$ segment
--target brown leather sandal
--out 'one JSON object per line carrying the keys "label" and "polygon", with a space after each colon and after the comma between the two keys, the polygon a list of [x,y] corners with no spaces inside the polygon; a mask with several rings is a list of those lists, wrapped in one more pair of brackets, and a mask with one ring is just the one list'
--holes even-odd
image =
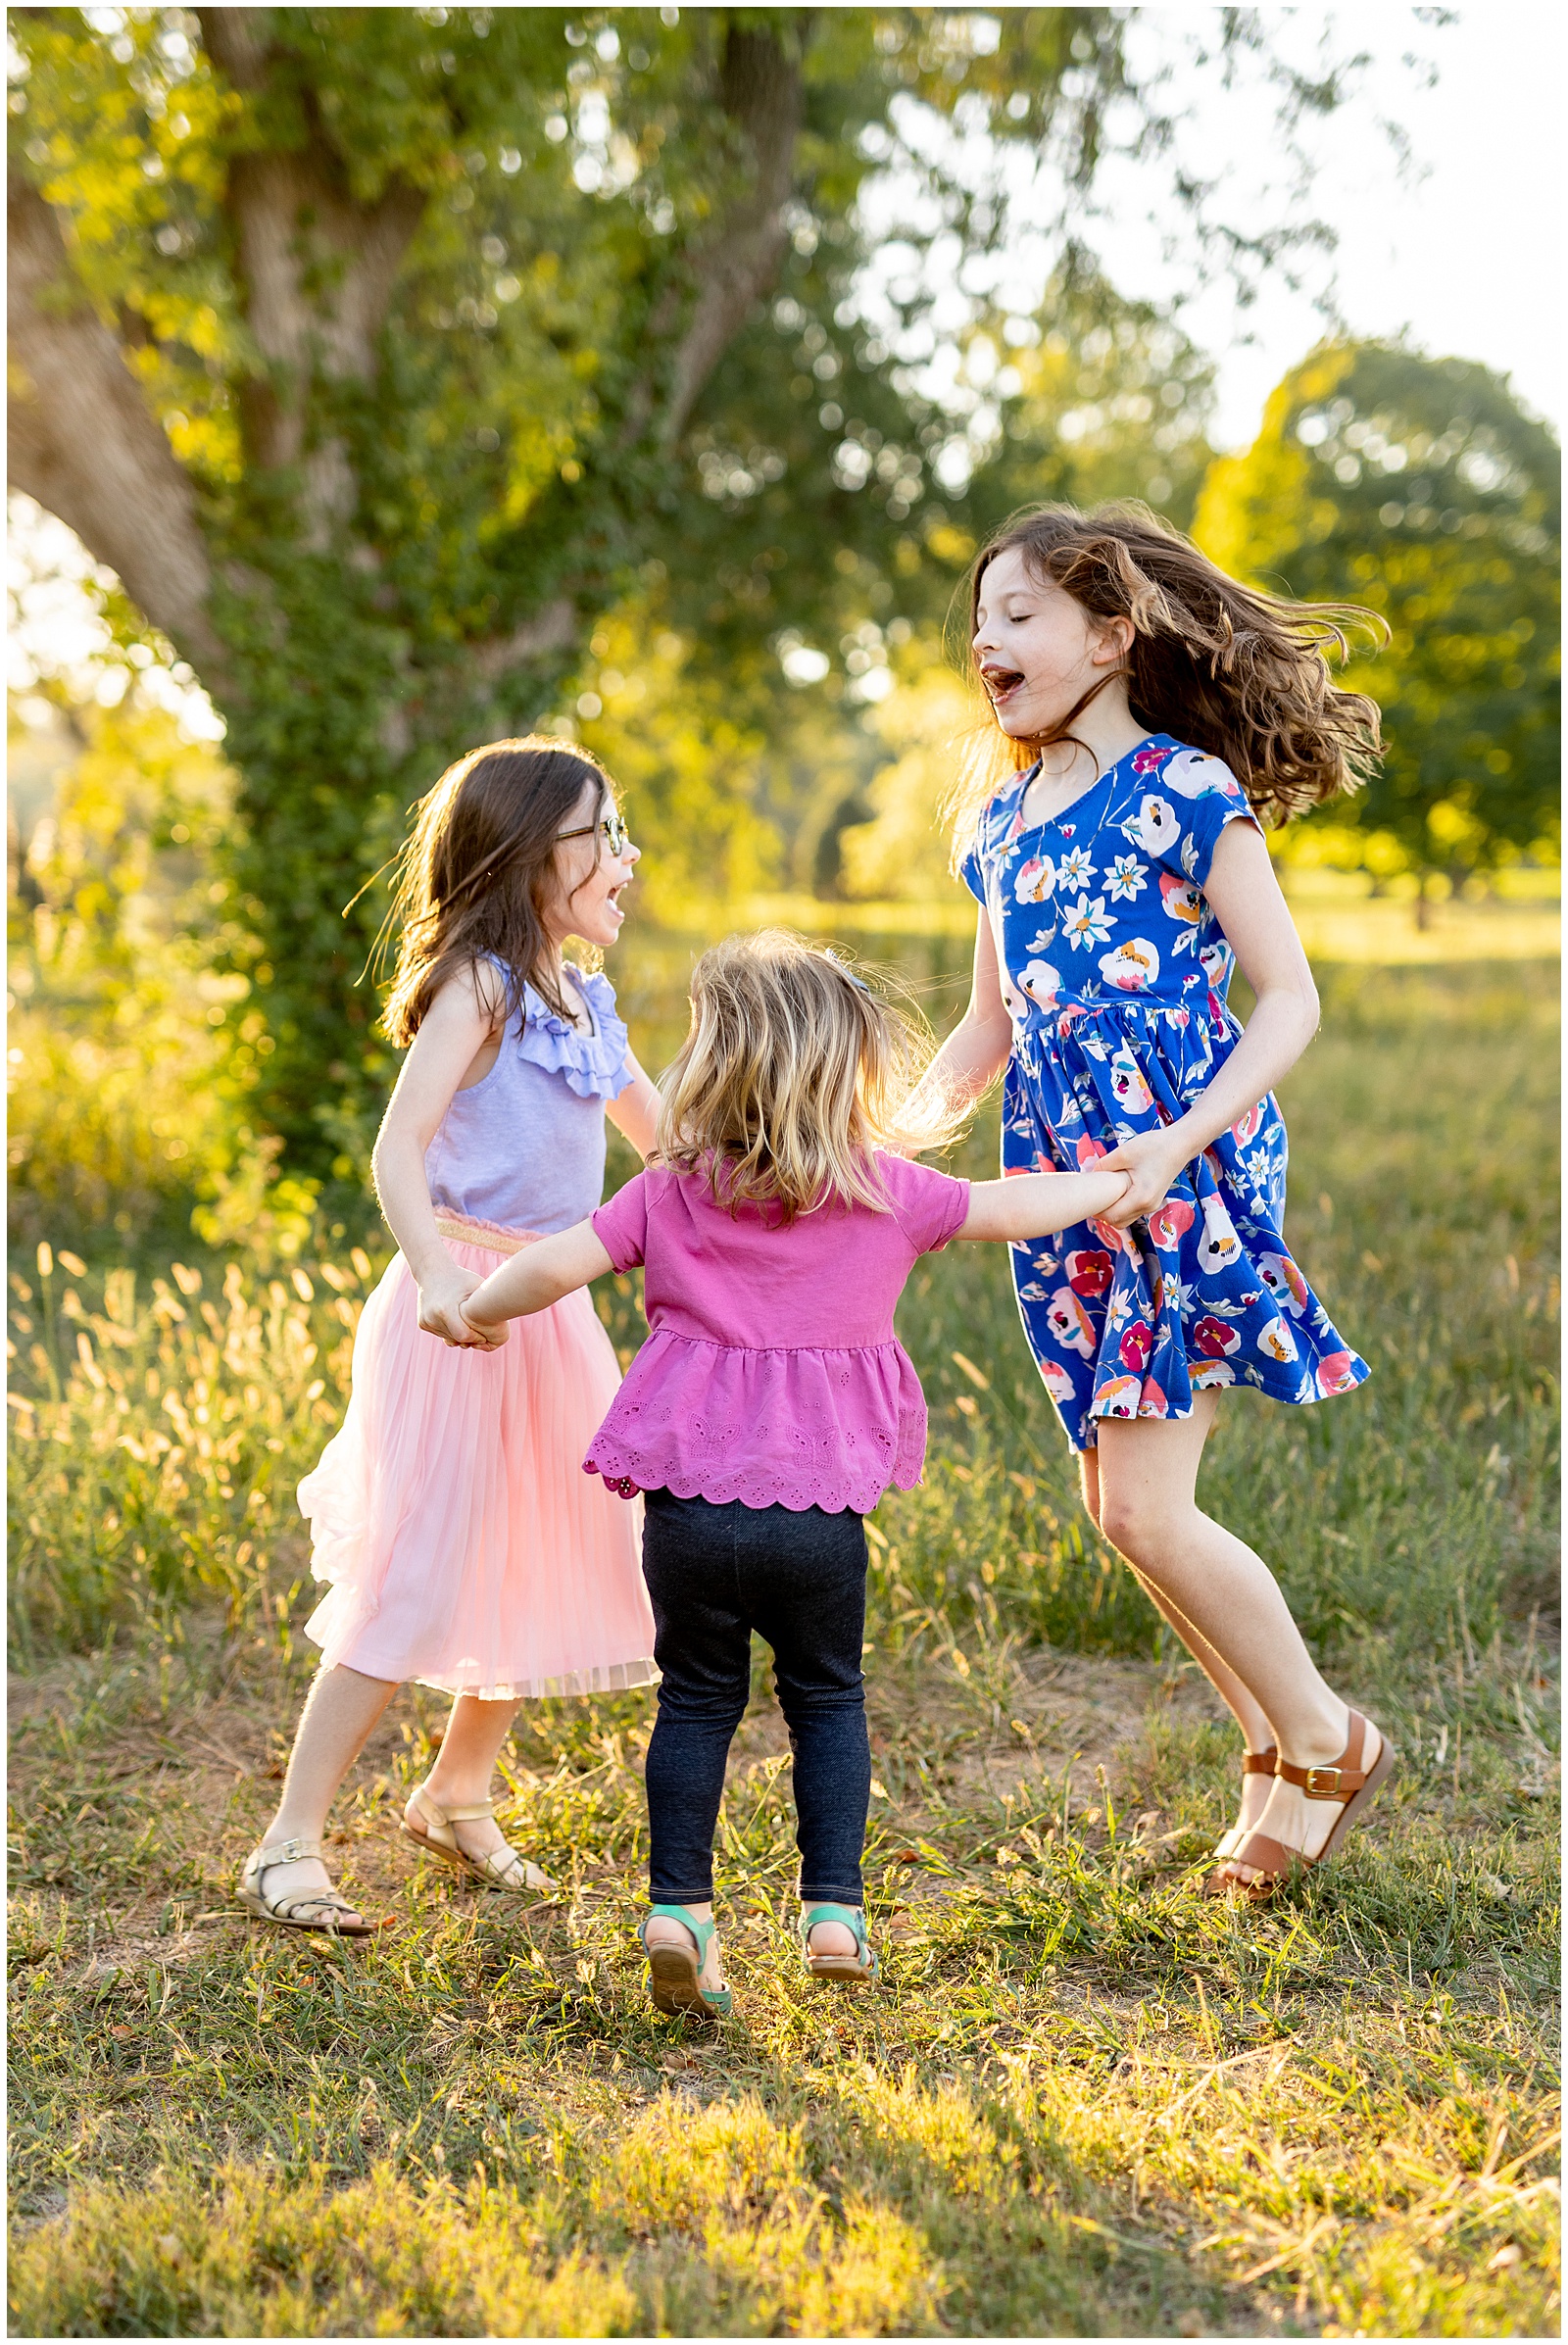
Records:
{"label": "brown leather sandal", "polygon": [[1314,1857],[1288,1847],[1269,1834],[1255,1830],[1248,1833],[1224,1861],[1226,1866],[1245,1865],[1258,1873],[1259,1879],[1248,1883],[1212,1872],[1203,1882],[1203,1894],[1221,1897],[1238,1891],[1250,1902],[1265,1902],[1293,1874],[1313,1871],[1333,1854],[1339,1840],[1391,1776],[1397,1754],[1385,1737],[1370,1772],[1361,1768],[1369,1722],[1353,1709],[1349,1711],[1347,1746],[1337,1765],[1298,1768],[1281,1758],[1274,1769],[1277,1777],[1299,1787],[1308,1799],[1334,1801],[1342,1808],[1324,1844]]}
{"label": "brown leather sandal", "polygon": [[[1259,1752],[1244,1751],[1242,1770],[1244,1791],[1247,1777],[1265,1776],[1271,1779],[1277,1774],[1278,1748],[1272,1744],[1266,1750]],[[1245,1829],[1237,1824],[1221,1835],[1212,1853],[1217,1862],[1229,1861],[1234,1852],[1224,1846],[1224,1842],[1233,1838],[1239,1840],[1246,1835]]]}

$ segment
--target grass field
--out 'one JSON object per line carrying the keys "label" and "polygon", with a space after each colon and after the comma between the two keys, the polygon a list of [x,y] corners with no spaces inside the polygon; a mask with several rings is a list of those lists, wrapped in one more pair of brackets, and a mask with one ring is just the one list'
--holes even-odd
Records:
{"label": "grass field", "polygon": [[[353,1319],[375,1265],[345,1239],[284,1270],[191,1258],[159,1274],[53,1255],[13,1275],[12,2323],[28,2335],[876,2334],[1555,2334],[1556,2136],[1555,965],[1516,960],[1326,971],[1324,1035],[1291,1082],[1293,1244],[1375,1378],[1360,1393],[1301,1414],[1233,1396],[1212,1445],[1205,1499],[1268,1554],[1337,1683],[1386,1724],[1404,1759],[1371,1828],[1320,1878],[1259,1914],[1200,1903],[1194,1881],[1232,1799],[1235,1737],[1075,1507],[1064,1451],[1028,1372],[998,1248],[942,1257],[908,1294],[903,1325],[933,1403],[929,1479],[873,1521],[871,1909],[886,1983],[858,2001],[809,1989],[791,1951],[788,1757],[761,1675],[725,1798],[720,1903],[738,2016],[717,2031],[651,2014],[630,1946],[644,1853],[639,1773],[650,1696],[531,1706],[508,1758],[516,1832],[564,1883],[561,1900],[526,1912],[434,1875],[390,1830],[445,1707],[416,1688],[400,1695],[340,1807],[333,1861],[390,1927],[363,1948],[255,1929],[231,1902],[233,1873],[268,1810],[312,1657],[297,1634],[311,1603],[292,1488],[340,1412]],[[625,989],[640,1041],[684,962],[675,944]],[[618,1344],[637,1341],[633,1299],[605,1298]],[[934,1002],[952,995],[946,944],[925,966]]]}

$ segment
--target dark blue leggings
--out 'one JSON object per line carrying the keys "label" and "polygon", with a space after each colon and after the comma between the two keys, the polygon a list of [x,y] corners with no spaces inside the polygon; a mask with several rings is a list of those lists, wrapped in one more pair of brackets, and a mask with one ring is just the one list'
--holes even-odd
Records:
{"label": "dark blue leggings", "polygon": [[803,1899],[862,1905],[860,1867],[871,1781],[861,1667],[867,1557],[859,1515],[683,1499],[662,1489],[646,1495],[643,1567],[656,1622],[655,1655],[662,1673],[658,1716],[645,1766],[651,1832],[651,1883],[654,1902],[689,1904],[710,1901],[712,1891],[711,1850],[730,1742],[749,1700],[753,1629],[773,1648],[778,1698],[790,1731]]}

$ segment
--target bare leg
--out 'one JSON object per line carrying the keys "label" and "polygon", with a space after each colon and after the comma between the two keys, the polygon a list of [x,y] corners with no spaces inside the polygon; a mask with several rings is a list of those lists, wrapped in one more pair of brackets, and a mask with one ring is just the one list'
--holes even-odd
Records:
{"label": "bare leg", "polygon": [[[1243,1682],[1190,1621],[1186,1620],[1164,1594],[1129,1561],[1129,1567],[1150,1599],[1198,1663],[1236,1719],[1249,1751],[1262,1753],[1276,1741],[1269,1721]],[[1242,1833],[1259,1824],[1268,1796],[1269,1778],[1247,1774],[1243,1779],[1240,1813],[1236,1824],[1215,1842],[1214,1856],[1222,1859]],[[1083,1500],[1087,1512],[1099,1528],[1101,1521],[1100,1466],[1097,1448],[1082,1452],[1079,1459]],[[1198,1396],[1203,1410],[1204,1440],[1213,1424],[1219,1394]]]}
{"label": "bare leg", "polygon": [[[1298,1767],[1331,1766],[1342,1754],[1348,1738],[1348,1709],[1317,1672],[1272,1574],[1253,1550],[1196,1506],[1197,1473],[1219,1394],[1199,1394],[1193,1417],[1185,1420],[1102,1420],[1099,1428],[1100,1522],[1105,1537],[1224,1663],[1269,1723],[1283,1756]],[[1296,1786],[1273,1781],[1260,1827],[1285,1846],[1315,1855],[1331,1831],[1337,1812],[1330,1802],[1307,1801]],[[1380,1745],[1374,1732],[1363,1764],[1371,1765]],[[1237,1880],[1253,1879],[1250,1869],[1238,1868]]]}
{"label": "bare leg", "polygon": [[[320,1838],[329,1810],[346,1776],[397,1688],[396,1682],[379,1681],[344,1667],[323,1668],[314,1681],[296,1734],[279,1807],[263,1836],[265,1843],[298,1837]],[[322,1860],[311,1858],[268,1869],[265,1887],[269,1898],[304,1895],[333,1886]]]}
{"label": "bare leg", "polygon": [[[489,1797],[496,1763],[518,1706],[514,1700],[486,1701],[466,1694],[455,1697],[442,1743],[426,1783],[432,1796],[443,1809],[477,1804]],[[461,1847],[468,1855],[480,1857],[508,1846],[506,1837],[492,1817],[454,1822],[451,1829]]]}

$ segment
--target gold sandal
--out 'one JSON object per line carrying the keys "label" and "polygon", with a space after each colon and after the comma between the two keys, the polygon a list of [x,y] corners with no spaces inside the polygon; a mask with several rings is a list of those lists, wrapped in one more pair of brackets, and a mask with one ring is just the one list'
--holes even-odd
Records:
{"label": "gold sandal", "polygon": [[426,1829],[416,1831],[405,1815],[400,1821],[400,1831],[416,1845],[445,1864],[492,1888],[516,1892],[549,1892],[559,1885],[552,1878],[509,1846],[476,1858],[463,1849],[451,1828],[454,1823],[494,1816],[493,1799],[445,1809],[437,1803],[425,1785],[416,1786],[410,1799]]}
{"label": "gold sandal", "polygon": [[[238,1898],[256,1918],[294,1928],[347,1937],[366,1937],[386,1925],[368,1923],[331,1888],[270,1898],[265,1893],[265,1874],[275,1867],[312,1858],[325,1860],[322,1845],[318,1838],[298,1836],[257,1846],[246,1860],[238,1887]],[[342,1921],[337,1916],[354,1917]]]}
{"label": "gold sandal", "polygon": [[1337,1765],[1299,1768],[1282,1758],[1276,1763],[1276,1777],[1300,1788],[1307,1799],[1337,1802],[1342,1810],[1322,1847],[1314,1857],[1288,1847],[1269,1834],[1255,1830],[1246,1834],[1224,1862],[1227,1866],[1245,1865],[1258,1873],[1259,1879],[1248,1883],[1212,1872],[1203,1882],[1204,1895],[1223,1896],[1238,1890],[1250,1902],[1266,1902],[1293,1874],[1310,1872],[1326,1862],[1360,1811],[1369,1805],[1394,1769],[1397,1753],[1385,1736],[1370,1771],[1361,1768],[1369,1722],[1353,1709],[1348,1711],[1348,1743]]}

